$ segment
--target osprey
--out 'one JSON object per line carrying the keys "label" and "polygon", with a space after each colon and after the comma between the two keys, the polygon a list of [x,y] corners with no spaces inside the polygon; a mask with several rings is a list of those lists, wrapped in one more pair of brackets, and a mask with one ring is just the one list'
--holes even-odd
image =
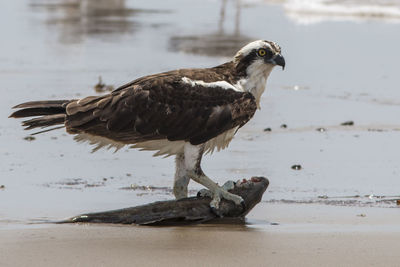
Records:
{"label": "osprey", "polygon": [[37,101],[28,102],[15,106],[18,110],[9,116],[15,118],[36,117],[22,122],[25,129],[42,128],[58,125],[63,125],[49,130],[65,127],[67,132],[74,135],[76,140],[96,145],[94,152],[102,147],[115,147],[117,150],[126,145],[143,150],[155,150],[155,155],[176,156],[176,171],[174,180],[173,193],[177,199],[187,197],[187,189],[190,178],[209,189],[213,199],[210,204],[212,208],[218,209],[221,197],[232,201],[238,205],[243,204],[243,199],[239,196],[229,193],[227,189],[219,186],[203,173],[200,165],[203,153],[226,148],[238,130],[250,120],[259,106],[261,96],[265,89],[267,79],[274,66],[278,65],[284,68],[285,62],[279,46],[272,41],[259,40],[250,43],[239,50],[231,61],[215,67],[200,69],[181,69],[142,77],[120,87],[108,94],[100,96],[90,96],[82,99]]}

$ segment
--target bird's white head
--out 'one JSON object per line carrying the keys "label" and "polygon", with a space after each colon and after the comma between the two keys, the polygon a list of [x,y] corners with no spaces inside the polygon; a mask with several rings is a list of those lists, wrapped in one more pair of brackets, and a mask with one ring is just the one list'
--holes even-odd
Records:
{"label": "bird's white head", "polygon": [[281,53],[281,49],[279,45],[274,42],[270,41],[262,40],[258,40],[250,43],[245,46],[238,51],[234,57],[234,61],[237,67],[242,67],[248,72],[250,67],[255,68],[254,65],[258,65],[260,68],[263,64],[272,69],[274,66],[279,65],[284,69],[285,65],[285,61]]}
{"label": "bird's white head", "polygon": [[234,57],[233,61],[235,65],[236,72],[241,78],[238,82],[238,86],[242,87],[242,90],[251,92],[255,97],[259,108],[260,98],[265,89],[266,81],[270,73],[275,66],[281,66],[283,70],[285,66],[285,60],[281,53],[281,47],[274,42],[263,40],[258,40],[248,44],[239,50]]}

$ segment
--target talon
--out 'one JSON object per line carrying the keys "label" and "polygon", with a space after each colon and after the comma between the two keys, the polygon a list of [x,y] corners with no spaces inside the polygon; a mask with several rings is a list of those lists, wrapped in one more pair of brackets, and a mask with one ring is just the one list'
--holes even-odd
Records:
{"label": "talon", "polygon": [[[242,197],[233,194],[228,192],[221,187],[216,190],[216,191],[212,193],[213,195],[211,203],[210,201],[210,206],[213,211],[217,216],[222,217],[223,215],[219,209],[219,204],[222,198],[223,198],[229,201],[233,201],[237,206],[241,206],[244,211],[245,209],[245,203]],[[207,190],[207,193],[211,193],[211,192]],[[228,183],[232,185],[232,182]]]}
{"label": "talon", "polygon": [[239,205],[243,205],[244,201],[242,197],[237,195],[232,194],[232,193],[227,192],[225,193],[227,194],[222,197],[225,198],[225,199],[233,201],[235,204],[239,206]]}
{"label": "talon", "polygon": [[219,210],[219,204],[221,200],[220,196],[218,195],[220,194],[215,194],[211,202],[210,203],[210,207],[213,209],[215,209]]}

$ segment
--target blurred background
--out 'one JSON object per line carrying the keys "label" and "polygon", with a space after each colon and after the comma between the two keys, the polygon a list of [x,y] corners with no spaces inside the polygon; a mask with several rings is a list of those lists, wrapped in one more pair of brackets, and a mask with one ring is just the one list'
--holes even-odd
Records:
{"label": "blurred background", "polygon": [[[276,68],[271,75],[261,102],[262,110],[238,133],[228,149],[204,158],[203,170],[219,183],[259,175],[268,177],[271,183],[263,202],[367,206],[386,208],[395,207],[400,194],[399,164],[400,114],[399,62],[400,58],[400,2],[392,0],[304,0],[271,1],[253,0],[173,0],[169,1],[151,0],[30,0],[26,1],[0,1],[0,33],[0,222],[5,224],[67,217],[83,212],[126,207],[157,200],[170,199],[174,172],[174,158],[152,158],[152,153],[125,149],[115,153],[105,150],[92,154],[90,145],[78,144],[61,129],[32,137],[21,128],[19,121],[8,119],[12,106],[30,100],[78,98],[102,93],[144,75],[185,67],[210,67],[228,61],[240,47],[253,40],[262,39],[272,40],[280,44],[287,63],[285,71]],[[190,183],[191,193],[201,188],[198,184]]]}

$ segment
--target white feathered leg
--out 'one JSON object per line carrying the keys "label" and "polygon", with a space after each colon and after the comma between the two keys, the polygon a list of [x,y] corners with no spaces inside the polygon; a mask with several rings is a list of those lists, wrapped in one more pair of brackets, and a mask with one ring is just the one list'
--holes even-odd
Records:
{"label": "white feathered leg", "polygon": [[173,193],[174,193],[176,199],[186,198],[188,194],[188,186],[190,179],[187,174],[186,168],[185,167],[184,154],[178,154],[175,159],[176,163],[176,171],[174,181]]}
{"label": "white feathered leg", "polygon": [[196,182],[201,184],[210,190],[212,194],[212,200],[210,206],[218,210],[220,202],[222,198],[233,201],[237,205],[243,205],[244,203],[243,199],[240,196],[232,194],[228,192],[217,184],[204,174],[200,166],[202,155],[205,147],[200,145],[196,146],[189,144],[191,143],[186,143],[184,149],[184,165],[186,170],[186,174],[188,177]]}

